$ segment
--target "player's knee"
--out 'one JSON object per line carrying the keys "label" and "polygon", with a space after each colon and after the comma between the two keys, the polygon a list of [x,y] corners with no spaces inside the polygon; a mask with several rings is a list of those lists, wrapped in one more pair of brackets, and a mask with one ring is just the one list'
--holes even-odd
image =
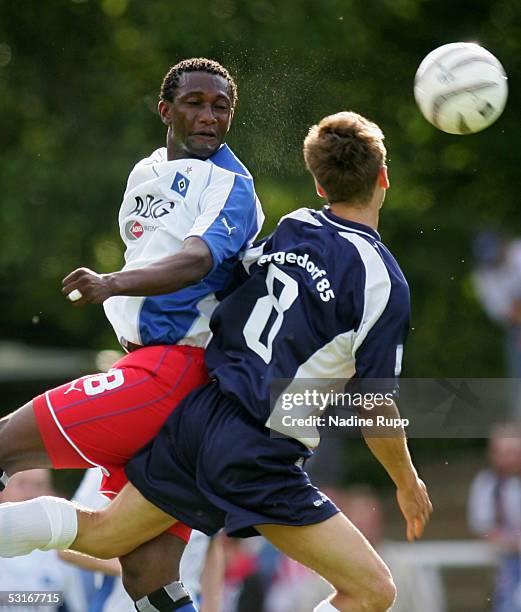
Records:
{"label": "player's knee", "polygon": [[387,612],[392,606],[396,597],[396,587],[390,573],[386,575],[382,574],[373,584],[373,588],[371,592],[367,594],[367,600],[364,604],[364,611],[371,612]]}
{"label": "player's knee", "polygon": [[164,585],[179,579],[178,571],[173,570],[169,577],[161,577],[148,566],[144,565],[140,560],[129,558],[131,555],[120,557],[122,568],[122,581],[125,589],[131,598],[135,601],[153,592]]}
{"label": "player's knee", "polygon": [[132,599],[136,600],[146,595],[154,590],[147,584],[148,573],[146,569],[146,563],[141,554],[136,554],[136,551],[120,557],[122,569],[122,580],[125,589]]}
{"label": "player's knee", "polygon": [[365,612],[387,612],[392,606],[396,597],[396,589],[391,575],[387,568],[383,566],[380,571],[372,576],[370,581],[365,583],[363,588],[358,589],[354,588],[352,584],[347,584],[344,589],[337,588],[337,592],[332,602],[339,610],[351,610],[355,601],[356,603],[356,609]]}
{"label": "player's knee", "polygon": [[164,585],[179,580],[179,564],[185,545],[179,538],[165,533],[155,539],[144,544],[130,553],[120,557],[123,572],[122,577],[125,589],[135,601],[153,592]]}
{"label": "player's knee", "polygon": [[0,469],[5,469],[12,476],[13,470],[8,468],[12,458],[12,436],[9,435],[9,426],[11,421],[12,413],[0,419]]}
{"label": "player's knee", "polygon": [[6,430],[8,426],[12,414],[8,414],[8,415],[0,419],[0,444],[6,441]]}
{"label": "player's knee", "polygon": [[122,580],[124,588],[130,597],[135,601],[148,594],[146,588],[141,579],[140,575],[132,568],[127,568],[124,563],[123,558],[120,558],[122,566]]}
{"label": "player's knee", "polygon": [[5,470],[9,476],[16,472],[37,467],[50,467],[50,461],[40,436],[33,409],[33,403],[29,402],[19,409],[0,419],[0,469]]}

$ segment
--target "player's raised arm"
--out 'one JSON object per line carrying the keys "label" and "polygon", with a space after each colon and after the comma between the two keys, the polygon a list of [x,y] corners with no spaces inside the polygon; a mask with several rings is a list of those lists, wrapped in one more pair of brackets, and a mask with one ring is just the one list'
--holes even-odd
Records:
{"label": "player's raised arm", "polygon": [[[182,250],[173,255],[165,257],[145,267],[106,274],[99,274],[87,268],[80,268],[75,270],[64,279],[62,285],[62,291],[65,296],[69,296],[75,304],[80,305],[91,303],[100,304],[110,297],[118,295],[137,296],[159,295],[173,292],[196,283],[203,278],[213,268],[213,257],[205,241],[197,237],[189,237],[183,243]],[[78,296],[78,291],[81,296],[74,300],[74,296]]]}

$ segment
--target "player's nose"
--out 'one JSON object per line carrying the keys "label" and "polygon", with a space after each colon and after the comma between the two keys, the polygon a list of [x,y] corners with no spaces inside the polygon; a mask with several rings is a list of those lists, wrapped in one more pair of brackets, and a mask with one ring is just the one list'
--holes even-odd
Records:
{"label": "player's nose", "polygon": [[213,123],[217,121],[213,108],[211,104],[205,104],[201,106],[200,111],[198,115],[198,119],[203,122],[208,123]]}

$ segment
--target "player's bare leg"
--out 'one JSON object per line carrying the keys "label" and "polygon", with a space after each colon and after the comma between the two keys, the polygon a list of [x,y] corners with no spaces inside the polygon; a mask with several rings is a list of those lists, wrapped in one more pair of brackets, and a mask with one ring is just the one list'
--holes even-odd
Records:
{"label": "player's bare leg", "polygon": [[339,513],[324,522],[307,526],[258,525],[257,530],[283,552],[297,561],[314,570],[329,582],[338,591],[330,601],[333,608],[342,612],[383,612],[388,610],[394,601],[396,590],[390,573],[386,565],[373,548],[360,532],[343,514]]}
{"label": "player's bare leg", "polygon": [[132,484],[128,483],[110,504],[98,511],[92,511],[80,509],[77,511],[78,521],[77,537],[69,548],[99,558],[123,557],[144,543],[154,538],[164,532],[177,521],[172,516],[164,512],[145,499],[141,494]]}
{"label": "player's bare leg", "polygon": [[0,504],[0,556],[6,557],[19,556],[37,549],[47,550],[54,549],[71,549],[97,558],[108,559],[125,555],[167,530],[176,520],[146,500],[133,485],[127,484],[113,501],[102,509],[96,511],[84,508],[63,498],[44,496],[21,502]]}
{"label": "player's bare leg", "polygon": [[19,471],[36,468],[51,468],[52,464],[42,440],[33,410],[32,401],[0,420],[0,490],[4,488],[8,477]]}
{"label": "player's bare leg", "polygon": [[[130,482],[109,505],[97,512],[78,511],[78,534],[71,546],[72,549],[97,557],[106,558],[119,556],[122,562],[124,584],[139,610],[171,610],[173,602],[181,612],[196,612],[189,597],[179,579],[179,563],[184,545],[179,539],[164,532],[176,521],[171,515],[167,514],[146,500]],[[153,571],[142,572],[144,568],[152,567]],[[140,569],[144,576],[139,576]]]}
{"label": "player's bare leg", "polygon": [[[6,557],[23,555],[36,549],[71,549],[95,557],[107,559],[121,556],[128,572],[133,567],[135,571],[141,554],[145,562],[153,562],[161,552],[169,554],[170,568],[163,568],[165,557],[153,566],[150,574],[155,575],[157,579],[149,578],[138,585],[134,584],[132,594],[136,600],[146,589],[148,597],[144,597],[137,602],[140,611],[171,609],[172,603],[179,605],[180,612],[196,612],[188,594],[177,580],[178,570],[175,564],[182,552],[183,545],[176,542],[177,538],[166,535],[134,555],[128,554],[143,544],[165,532],[176,520],[146,500],[133,485],[127,484],[116,498],[106,507],[98,511],[88,510],[61,498],[41,497],[25,502],[0,504],[0,556]],[[163,608],[156,601],[167,602],[167,607]]]}

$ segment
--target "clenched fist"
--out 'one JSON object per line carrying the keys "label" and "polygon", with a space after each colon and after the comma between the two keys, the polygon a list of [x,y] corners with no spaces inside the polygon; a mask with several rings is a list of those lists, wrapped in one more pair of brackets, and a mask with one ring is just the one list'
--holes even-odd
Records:
{"label": "clenched fist", "polygon": [[87,268],[79,268],[70,273],[62,282],[62,293],[71,300],[74,306],[79,306],[90,303],[100,304],[113,295],[112,278],[112,274],[99,274]]}

